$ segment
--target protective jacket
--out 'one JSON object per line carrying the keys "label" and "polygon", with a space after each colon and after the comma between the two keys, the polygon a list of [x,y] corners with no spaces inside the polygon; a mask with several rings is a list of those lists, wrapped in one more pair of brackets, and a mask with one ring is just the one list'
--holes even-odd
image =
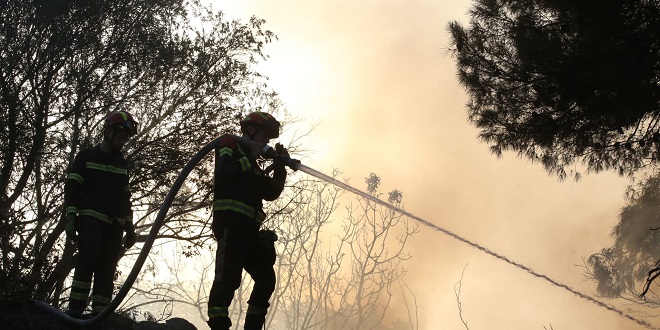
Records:
{"label": "protective jacket", "polygon": [[130,197],[129,177],[127,167],[127,163],[121,152],[117,151],[110,154],[104,152],[98,147],[82,150],[76,157],[67,178],[65,185],[65,213],[76,213],[81,216],[89,216],[110,224],[115,219],[124,228],[131,225],[133,220]]}
{"label": "protective jacket", "polygon": [[265,214],[263,210],[263,200],[272,201],[279,197],[283,189],[287,174],[284,166],[276,166],[272,177],[266,174],[251,155],[248,148],[241,146],[236,137],[231,135],[225,135],[218,141],[218,146],[215,150],[215,171],[214,194],[214,221],[220,221],[227,212],[239,213],[261,224],[265,218]]}

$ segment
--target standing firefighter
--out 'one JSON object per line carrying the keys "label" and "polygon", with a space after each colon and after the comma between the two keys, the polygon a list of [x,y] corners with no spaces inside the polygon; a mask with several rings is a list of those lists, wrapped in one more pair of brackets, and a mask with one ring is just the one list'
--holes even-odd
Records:
{"label": "standing firefighter", "polygon": [[113,289],[113,280],[121,250],[123,232],[126,230],[125,247],[129,248],[137,241],[132,216],[127,163],[121,151],[128,138],[137,133],[137,124],[129,113],[124,111],[111,112],[106,118],[103,130],[103,140],[98,146],[80,151],[75,159],[65,184],[66,235],[70,239],[78,242],[78,255],[71,289],[68,314],[74,317],[80,317],[86,307],[93,279],[92,314],[100,313],[111,301]]}
{"label": "standing firefighter", "polygon": [[[275,288],[276,280],[274,268],[275,258],[274,242],[277,238],[274,232],[259,229],[266,216],[262,207],[263,200],[272,201],[279,197],[283,189],[287,174],[284,163],[275,161],[272,166],[273,171],[272,178],[257,162],[269,140],[278,137],[280,124],[272,115],[261,112],[252,112],[240,121],[242,137],[227,135],[221,137],[215,150],[215,179],[212,230],[218,242],[215,265],[215,277],[210,293],[208,307],[209,325],[212,330],[229,329],[232,325],[228,311],[236,289],[240,286],[243,268],[252,277],[254,284],[249,300],[244,329],[261,329],[264,324],[270,298]],[[279,155],[288,157],[288,151],[280,144],[276,144],[276,150]]]}

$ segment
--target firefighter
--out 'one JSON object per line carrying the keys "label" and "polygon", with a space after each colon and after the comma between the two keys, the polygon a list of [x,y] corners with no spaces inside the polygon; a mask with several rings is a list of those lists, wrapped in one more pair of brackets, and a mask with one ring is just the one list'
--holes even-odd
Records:
{"label": "firefighter", "polygon": [[92,290],[92,315],[100,313],[111,301],[114,286],[113,281],[122,246],[122,237],[125,230],[124,247],[129,248],[135,243],[136,237],[131,206],[127,163],[121,151],[128,139],[137,133],[137,123],[127,111],[116,111],[109,114],[105,119],[103,130],[103,138],[100,144],[93,148],[81,150],[76,156],[65,183],[65,233],[69,240],[77,241],[78,252],[70,295],[68,314],[73,317],[79,318],[86,308],[90,290]]}
{"label": "firefighter", "polygon": [[[274,268],[276,234],[272,231],[259,229],[266,216],[262,206],[263,200],[272,201],[279,197],[284,187],[287,174],[284,164],[276,161],[264,171],[257,161],[270,140],[279,137],[280,123],[270,114],[262,112],[252,112],[239,122],[242,136],[226,135],[220,138],[215,151],[214,197],[212,231],[218,243],[215,264],[215,276],[209,296],[208,309],[209,325],[212,330],[229,329],[232,325],[228,310],[236,289],[240,286],[243,268],[252,277],[254,284],[249,300],[243,329],[261,329],[264,325],[270,297],[274,291],[276,280]],[[279,155],[288,157],[288,152],[279,142],[275,148]],[[274,170],[271,176],[270,169]]]}

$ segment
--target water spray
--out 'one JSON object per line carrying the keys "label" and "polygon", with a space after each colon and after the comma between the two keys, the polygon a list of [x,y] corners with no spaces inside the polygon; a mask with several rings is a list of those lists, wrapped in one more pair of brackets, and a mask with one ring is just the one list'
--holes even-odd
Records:
{"label": "water spray", "polygon": [[590,301],[596,305],[604,308],[649,329],[659,329],[645,321],[634,317],[616,308],[578,291],[530,268],[503,255],[497,253],[489,249],[428,221],[414,215],[398,207],[386,202],[336,179],[304,165],[300,161],[276,154],[274,150],[267,146],[263,149],[265,155],[267,148],[270,158],[280,158],[283,163],[295,170],[300,170],[317,178],[325,181],[380,205],[395,211],[433,229],[471,246],[483,252],[518,268],[536,277],[546,281],[575,295],[580,298]]}
{"label": "water spray", "polygon": [[[314,169],[303,165],[299,160],[277,153],[275,149],[267,145],[262,148],[262,156],[285,165],[295,171],[300,170],[310,175],[346,190],[382,206],[393,210],[437,231],[469,245],[483,252],[518,268],[538,278],[542,279],[579,297],[606,309],[649,329],[659,330],[647,322],[634,317],[614,307],[595,299],[530,268],[469,240],[461,236],[388,203]],[[80,326],[91,326],[101,321],[114,312],[129,291],[140,272],[159,230],[162,226],[166,215],[178,191],[189,174],[205,155],[215,148],[221,136],[206,145],[196,154],[190,160],[182,170],[167,195],[152,226],[151,230],[131,271],[118,293],[107,307],[99,314],[89,319],[84,320],[74,318],[45,302],[35,301],[35,305],[53,313],[70,323]],[[248,142],[241,137],[235,137],[241,141]]]}

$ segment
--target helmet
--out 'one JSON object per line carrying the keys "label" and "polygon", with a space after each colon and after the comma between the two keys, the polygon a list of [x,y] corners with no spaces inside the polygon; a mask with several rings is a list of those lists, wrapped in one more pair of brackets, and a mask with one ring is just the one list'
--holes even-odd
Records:
{"label": "helmet", "polygon": [[125,111],[114,111],[109,114],[106,118],[104,127],[110,127],[117,128],[123,130],[132,135],[137,134],[137,128],[138,124],[133,118],[131,114]]}
{"label": "helmet", "polygon": [[252,112],[242,119],[240,122],[241,131],[245,133],[246,127],[253,125],[268,130],[271,138],[275,138],[279,137],[280,123],[271,115],[267,113],[263,112]]}

